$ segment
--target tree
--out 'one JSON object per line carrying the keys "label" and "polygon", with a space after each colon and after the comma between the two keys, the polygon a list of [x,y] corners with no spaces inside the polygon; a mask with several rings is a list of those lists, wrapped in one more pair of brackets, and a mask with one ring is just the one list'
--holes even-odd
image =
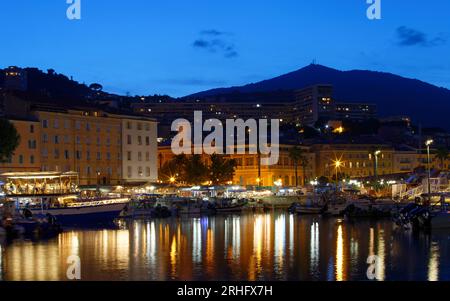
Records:
{"label": "tree", "polygon": [[215,185],[223,184],[233,179],[234,173],[237,165],[237,161],[233,159],[228,159],[221,155],[214,154],[210,156],[211,164],[209,167],[209,172],[211,179],[212,183]]}
{"label": "tree", "polygon": [[444,161],[450,158],[450,153],[448,149],[443,147],[439,147],[441,148],[438,148],[435,155],[438,160],[440,161],[440,166],[441,170],[444,169]]}
{"label": "tree", "polygon": [[177,155],[169,161],[165,162],[162,166],[160,172],[160,176],[163,181],[168,182],[173,178],[176,182],[184,182],[185,180],[185,171],[184,169],[187,159],[185,155]]}
{"label": "tree", "polygon": [[196,154],[191,156],[186,160],[186,161],[184,165],[184,175],[186,183],[196,185],[198,185],[204,182],[208,179],[208,167],[203,163],[200,155]]}
{"label": "tree", "polygon": [[20,136],[17,131],[15,127],[12,123],[7,120],[2,118],[0,121],[0,163],[4,163],[9,161],[10,157],[13,155],[15,150],[18,146],[20,142]]}
{"label": "tree", "polygon": [[100,84],[96,83],[92,83],[89,87],[90,89],[94,91],[99,92],[103,90],[103,86]]}
{"label": "tree", "polygon": [[294,164],[295,174],[295,184],[298,188],[298,166],[302,166],[303,173],[302,182],[303,186],[305,183],[305,173],[306,167],[308,164],[308,160],[304,154],[304,150],[297,146],[295,146],[289,149],[289,156],[291,160],[292,160]]}

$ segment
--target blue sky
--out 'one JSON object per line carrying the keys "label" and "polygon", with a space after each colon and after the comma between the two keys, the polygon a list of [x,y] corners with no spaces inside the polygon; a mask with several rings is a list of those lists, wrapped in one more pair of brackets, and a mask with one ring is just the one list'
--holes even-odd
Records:
{"label": "blue sky", "polygon": [[450,88],[450,0],[435,0],[430,4],[424,1],[406,0],[382,0],[382,20],[371,21],[366,18],[367,0],[239,0],[191,0],[164,1],[142,0],[81,0],[81,20],[71,21],[66,18],[67,0],[15,0],[0,2],[0,19],[2,23],[2,44],[0,52],[0,68],[12,65],[37,67],[44,70],[52,68],[85,83],[100,82],[106,91],[123,94],[144,95],[157,93],[181,96],[211,88],[244,84],[269,78],[299,69],[315,60],[320,64],[343,70],[364,69],[390,72]]}

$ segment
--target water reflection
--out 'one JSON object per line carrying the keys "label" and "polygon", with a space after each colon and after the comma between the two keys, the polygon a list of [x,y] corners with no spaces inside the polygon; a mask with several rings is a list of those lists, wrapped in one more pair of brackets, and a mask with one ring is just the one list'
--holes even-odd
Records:
{"label": "water reflection", "polygon": [[367,280],[366,274],[368,266],[366,262],[369,255],[378,255],[375,272],[377,280],[449,280],[450,274],[449,244],[448,234],[412,236],[402,231],[395,231],[390,221],[369,222],[365,221],[352,223],[332,218],[322,220],[316,217],[288,215],[282,212],[270,213],[128,222],[118,229],[68,231],[51,240],[35,242],[31,241],[17,241],[0,247],[0,280],[65,280],[68,256],[75,255],[80,256],[82,268],[82,280],[286,280]]}

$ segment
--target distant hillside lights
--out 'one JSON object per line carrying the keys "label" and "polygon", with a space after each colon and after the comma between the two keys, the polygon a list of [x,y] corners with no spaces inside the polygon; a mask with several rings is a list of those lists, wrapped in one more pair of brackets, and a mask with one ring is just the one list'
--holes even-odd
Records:
{"label": "distant hillside lights", "polygon": [[69,7],[67,8],[66,15],[69,20],[80,20],[81,18],[81,0],[66,0],[66,3],[69,4]]}
{"label": "distant hillside lights", "polygon": [[[270,136],[268,134],[268,129],[269,125],[267,119],[260,119],[259,123],[254,119],[249,119],[245,121],[241,119],[226,119],[226,137],[224,140],[224,131],[222,122],[217,119],[208,119],[203,124],[203,116],[202,111],[194,111],[194,127],[193,132],[191,124],[187,119],[177,119],[172,123],[171,130],[179,133],[173,138],[171,146],[172,152],[176,155],[184,154],[188,155],[195,154],[225,154],[229,155],[236,154],[246,154],[247,149],[246,144],[248,147],[248,154],[261,154],[260,164],[266,166],[277,165],[279,158],[279,119],[272,119],[270,126]],[[203,131],[211,133],[203,139]],[[192,131],[194,134],[194,140],[192,143]],[[245,142],[248,135],[248,143]],[[270,138],[270,147],[268,140]]]}

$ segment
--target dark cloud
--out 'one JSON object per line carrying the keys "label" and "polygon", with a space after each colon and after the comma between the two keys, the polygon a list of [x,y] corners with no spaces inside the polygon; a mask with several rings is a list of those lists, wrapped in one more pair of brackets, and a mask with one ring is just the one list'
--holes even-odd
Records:
{"label": "dark cloud", "polygon": [[397,28],[397,32],[398,44],[401,46],[417,46],[428,47],[439,46],[445,44],[447,40],[443,36],[439,36],[431,39],[426,34],[422,32],[405,26],[400,26],[402,27]]}
{"label": "dark cloud", "polygon": [[219,36],[224,35],[227,33],[223,32],[213,29],[209,29],[211,30],[204,30],[199,33],[202,35]]}
{"label": "dark cloud", "polygon": [[209,37],[200,38],[194,41],[193,46],[194,48],[201,49],[205,50],[210,53],[217,53],[221,54],[226,58],[233,58],[238,56],[238,53],[233,43],[223,38],[217,38],[226,34],[226,33],[215,30],[206,30],[199,33],[204,36],[208,36]]}

